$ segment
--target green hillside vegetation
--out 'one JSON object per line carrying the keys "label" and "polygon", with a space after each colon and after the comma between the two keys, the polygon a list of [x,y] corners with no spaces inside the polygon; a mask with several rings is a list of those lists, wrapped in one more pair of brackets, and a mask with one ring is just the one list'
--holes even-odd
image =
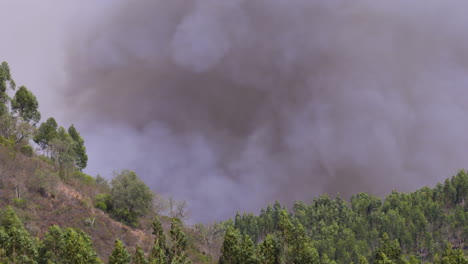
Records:
{"label": "green hillside vegetation", "polygon": [[186,202],[163,198],[151,191],[135,172],[128,170],[117,171],[110,181],[100,176],[93,177],[84,173],[88,160],[84,139],[73,125],[65,129],[51,117],[40,123],[39,103],[33,93],[24,86],[17,88],[7,63],[0,64],[0,264],[13,263],[118,263],[149,264],[209,263],[231,264],[382,263],[438,263],[468,263],[466,256],[468,233],[468,174],[462,169],[458,174],[433,188],[425,187],[412,193],[393,192],[384,199],[365,193],[356,194],[348,201],[338,196],[333,199],[326,195],[318,197],[309,204],[299,201],[289,209],[278,202],[264,209],[257,215],[250,213],[237,213],[234,219],[206,224],[184,225],[183,221],[187,216]]}
{"label": "green hillside vegetation", "polygon": [[93,177],[82,172],[86,167],[88,159],[84,140],[73,125],[66,129],[59,125],[53,117],[39,124],[41,115],[38,110],[39,104],[34,94],[23,85],[17,90],[7,62],[0,64],[0,219],[2,219],[0,231],[0,263],[98,263],[105,262],[118,263],[127,250],[139,256],[140,260],[156,263],[149,253],[153,250],[154,237],[151,231],[155,215],[167,212],[160,217],[163,235],[168,237],[165,258],[174,263],[187,263],[188,257],[199,263],[208,263],[210,258],[202,254],[195,244],[193,233],[186,236],[187,230],[179,219],[186,217],[186,203],[170,199],[166,200],[150,191],[149,187],[132,171],[126,170],[115,173],[115,177],[109,182],[101,176]]}
{"label": "green hillside vegetation", "polygon": [[[228,229],[222,249],[223,253],[220,263],[430,263],[468,263],[463,256],[467,251],[468,227],[468,174],[462,170],[458,174],[433,188],[425,187],[412,193],[401,193],[394,191],[383,200],[368,193],[360,193],[351,197],[350,203],[338,196],[334,200],[325,194],[306,204],[298,200],[290,211],[278,203],[263,209],[258,216],[251,214],[237,214],[234,220],[233,228]],[[453,258],[464,259],[460,262],[449,262],[443,258]],[[237,258],[252,259],[247,262]],[[252,251],[254,241],[257,249]]]}

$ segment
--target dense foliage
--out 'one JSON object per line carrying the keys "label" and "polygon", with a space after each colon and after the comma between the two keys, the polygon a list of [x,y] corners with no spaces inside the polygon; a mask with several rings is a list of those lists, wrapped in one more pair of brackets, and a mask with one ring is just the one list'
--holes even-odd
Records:
{"label": "dense foliage", "polygon": [[[383,200],[367,193],[360,193],[352,197],[349,203],[338,196],[334,200],[325,194],[308,204],[299,201],[295,203],[290,213],[287,209],[276,202],[273,207],[269,206],[257,216],[250,214],[237,214],[234,221],[234,229],[229,229],[226,234],[220,263],[242,263],[231,259],[241,257],[246,252],[257,260],[243,263],[399,263],[418,263],[432,261],[436,263],[453,263],[442,261],[445,255],[463,256],[462,250],[467,250],[468,232],[468,174],[462,170],[457,175],[432,189],[427,187],[412,193],[407,194],[394,191]],[[249,239],[257,243],[257,253],[253,255]]]}
{"label": "dense foliage", "polygon": [[[0,263],[8,263],[47,264],[51,263],[82,264],[99,264],[103,262],[97,257],[97,253],[89,236],[82,231],[71,228],[67,228],[63,229],[56,225],[51,226],[41,241],[31,235],[24,226],[11,207],[7,207],[6,209],[0,212]],[[187,247],[186,236],[182,229],[182,223],[177,218],[173,218],[172,221],[169,239],[170,245],[166,245],[162,246],[161,241],[166,241],[165,235],[162,229],[158,218],[155,218],[153,224],[155,237],[153,249],[158,253],[152,252],[147,260],[144,253],[138,245],[133,258],[119,239],[115,241],[114,248],[108,260],[108,264],[127,264],[133,261],[133,263],[176,264],[190,264],[186,251]]]}

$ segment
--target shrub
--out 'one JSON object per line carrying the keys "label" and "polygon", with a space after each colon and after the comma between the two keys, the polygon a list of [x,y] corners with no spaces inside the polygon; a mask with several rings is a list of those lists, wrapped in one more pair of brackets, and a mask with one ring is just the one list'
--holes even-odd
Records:
{"label": "shrub", "polygon": [[107,212],[108,209],[106,204],[102,202],[96,202],[95,205],[95,207],[105,212]]}
{"label": "shrub", "polygon": [[13,139],[9,138],[5,138],[0,136],[0,145],[2,145],[8,147],[13,147],[15,143]]}
{"label": "shrub", "polygon": [[28,145],[24,145],[20,148],[20,152],[24,154],[25,156],[32,157],[34,153],[34,151],[32,147],[33,146]]}
{"label": "shrub", "polygon": [[138,216],[138,215],[133,212],[132,212],[125,208],[117,208],[111,211],[111,215],[117,220],[129,226],[135,227],[137,226]]}
{"label": "shrub", "polygon": [[76,171],[74,175],[74,177],[84,184],[88,186],[93,186],[97,183],[96,182],[95,178],[91,176],[81,172]]}
{"label": "shrub", "polygon": [[21,198],[14,198],[13,200],[13,204],[15,207],[23,209],[26,208],[26,200]]}
{"label": "shrub", "polygon": [[111,196],[108,194],[99,194],[95,196],[95,207],[105,212],[109,212],[112,208],[112,203]]}

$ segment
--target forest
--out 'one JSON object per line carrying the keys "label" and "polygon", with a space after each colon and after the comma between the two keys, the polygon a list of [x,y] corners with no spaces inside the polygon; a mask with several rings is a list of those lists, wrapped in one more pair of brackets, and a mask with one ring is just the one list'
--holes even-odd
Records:
{"label": "forest", "polygon": [[65,129],[51,117],[42,122],[38,101],[33,93],[24,86],[17,87],[7,62],[2,62],[0,70],[0,263],[78,263],[143,264],[215,263],[226,264],[353,263],[400,264],[433,263],[438,264],[467,263],[468,242],[468,174],[464,169],[432,188],[425,187],[410,193],[394,191],[383,198],[367,193],[358,193],[349,198],[334,197],[324,194],[309,202],[297,201],[289,207],[277,201],[261,210],[258,214],[237,212],[233,218],[219,222],[188,225],[183,222],[187,217],[187,202],[162,197],[152,192],[148,186],[135,172],[128,170],[117,171],[111,180],[83,173],[88,161],[84,139],[73,125]]}

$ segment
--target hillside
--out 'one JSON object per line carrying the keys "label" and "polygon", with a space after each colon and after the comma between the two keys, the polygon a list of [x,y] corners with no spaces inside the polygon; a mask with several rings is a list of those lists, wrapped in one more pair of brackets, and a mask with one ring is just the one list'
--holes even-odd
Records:
{"label": "hillside", "polygon": [[289,209],[277,202],[255,214],[238,212],[234,218],[217,223],[186,226],[183,221],[186,216],[186,203],[159,197],[131,170],[116,172],[110,181],[100,176],[93,177],[84,173],[88,160],[84,139],[73,125],[66,129],[58,124],[52,117],[39,124],[41,117],[35,95],[24,86],[17,88],[6,62],[0,65],[0,263],[48,263],[171,264],[193,263],[248,264],[297,264],[394,263],[399,264],[434,263],[438,264],[457,263],[468,263],[466,256],[468,236],[468,174],[463,170],[433,188],[424,187],[411,193],[393,192],[383,199],[368,193],[357,193],[348,202],[339,196],[332,198],[325,194],[314,199],[309,204],[298,201]]}
{"label": "hillside", "polygon": [[[208,259],[201,256],[211,252],[214,261],[221,255],[220,246],[226,229],[229,230],[226,239],[231,235],[239,236],[239,251],[242,247],[242,235],[247,235],[259,251],[266,241],[275,240],[278,245],[284,242],[281,258],[287,259],[288,250],[294,250],[284,236],[285,232],[294,233],[301,229],[307,239],[303,241],[303,245],[309,244],[316,251],[319,263],[350,263],[364,257],[371,261],[385,239],[389,241],[396,239],[402,258],[425,263],[436,260],[442,256],[449,242],[453,248],[467,251],[468,227],[467,221],[468,213],[466,200],[468,181],[468,175],[461,170],[457,175],[434,188],[425,187],[412,193],[393,192],[383,200],[366,193],[357,194],[348,202],[338,197],[332,199],[325,195],[315,199],[309,205],[299,201],[289,210],[277,202],[272,206],[262,209],[259,215],[249,213],[237,214],[235,218],[217,225],[195,225],[191,228],[185,228],[189,238],[191,251],[190,255],[193,263],[207,263]],[[71,227],[81,230],[90,236],[99,257],[106,261],[111,253],[116,239],[121,240],[129,252],[134,252],[137,245],[141,246],[145,252],[151,252],[154,238],[151,232],[151,215],[146,216],[140,220],[138,228],[132,228],[113,219],[110,215],[94,207],[94,197],[102,191],[95,178],[82,174],[64,179],[59,176],[58,172],[48,160],[40,156],[29,157],[10,147],[0,146],[0,208],[11,206],[20,218],[26,229],[35,237],[43,238],[50,226],[57,225],[62,228]],[[163,217],[162,221],[166,234],[170,227],[169,218]],[[288,261],[285,263],[304,263],[306,262]],[[227,251],[225,242],[223,252]],[[238,263],[230,261],[223,263]]]}
{"label": "hillside", "polygon": [[[45,159],[39,156],[29,157],[11,148],[0,145],[0,208],[4,209],[11,206],[22,221],[27,231],[34,237],[43,238],[50,226],[57,225],[63,228],[71,227],[83,231],[89,235],[100,258],[106,261],[111,253],[116,239],[120,239],[132,254],[138,244],[146,252],[150,252],[153,245],[154,238],[151,232],[151,220],[155,213],[150,213],[140,220],[137,228],[130,227],[114,219],[108,214],[94,207],[94,197],[102,191],[94,178],[84,174],[76,174],[76,176],[64,179],[59,176],[57,170]],[[193,231],[189,237],[190,255],[196,264],[205,262],[197,262],[202,254],[194,244]],[[167,234],[170,227],[170,217],[162,217],[161,222]],[[190,234],[190,230],[186,231]]]}
{"label": "hillside", "polygon": [[[368,193],[359,193],[353,196],[347,201],[338,196],[333,199],[326,194],[316,198],[308,204],[298,200],[290,210],[277,202],[273,205],[261,210],[259,215],[237,213],[229,238],[232,243],[223,245],[224,257],[230,260],[232,251],[242,252],[245,245],[250,243],[257,244],[257,248],[268,247],[277,248],[277,253],[259,251],[250,255],[260,260],[269,258],[288,263],[440,263],[468,263],[467,259],[462,257],[468,252],[468,174],[462,169],[456,175],[433,188],[425,187],[410,193],[393,192],[383,199]],[[232,245],[237,243],[237,249],[233,249]],[[457,260],[453,262],[449,261],[452,257]]]}
{"label": "hillside", "polygon": [[111,251],[115,238],[121,239],[131,248],[138,244],[144,246],[147,251],[152,243],[151,235],[142,230],[134,229],[114,220],[99,209],[94,208],[93,193],[99,191],[93,178],[71,178],[65,181],[60,178],[53,167],[39,157],[28,157],[2,146],[0,150],[0,188],[1,192],[0,199],[0,206],[4,208],[9,205],[13,206],[27,229],[34,236],[43,237],[51,225],[58,225],[62,227],[72,227],[80,229],[89,234],[101,257],[107,258]]}

